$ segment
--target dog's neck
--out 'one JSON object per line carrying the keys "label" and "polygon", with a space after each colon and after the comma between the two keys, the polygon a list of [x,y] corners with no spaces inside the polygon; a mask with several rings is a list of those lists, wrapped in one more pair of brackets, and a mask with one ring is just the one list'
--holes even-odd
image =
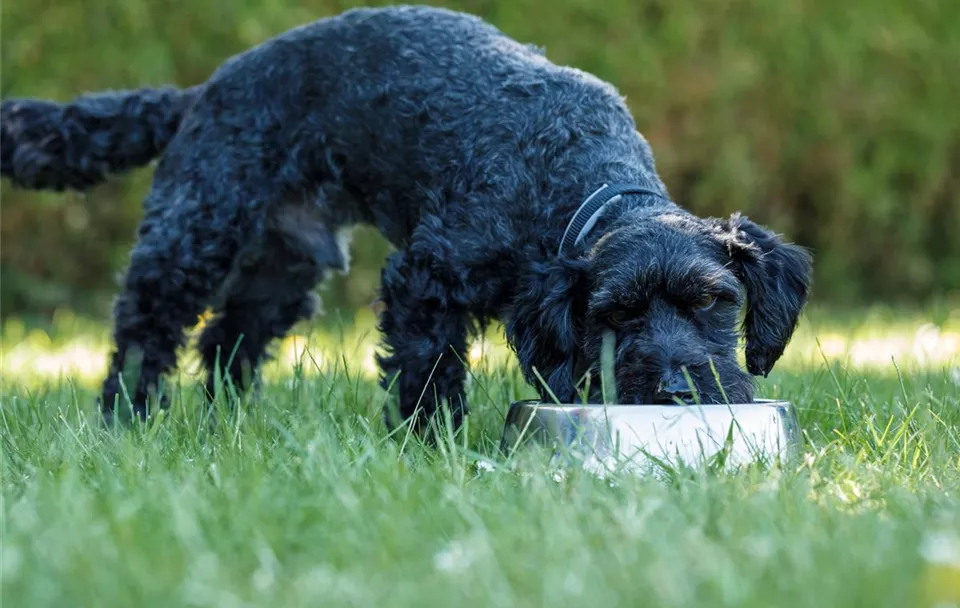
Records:
{"label": "dog's neck", "polygon": [[613,224],[617,216],[625,210],[637,205],[661,207],[674,205],[662,187],[658,184],[642,178],[619,183],[605,183],[588,194],[571,215],[557,247],[557,255],[576,255],[578,251],[583,251],[603,234],[605,228]]}
{"label": "dog's neck", "polygon": [[573,214],[562,236],[558,250],[558,255],[562,255],[564,249],[571,250],[579,247],[600,219],[626,195],[636,195],[669,201],[664,193],[656,185],[647,183],[626,183],[622,184],[604,184],[590,194]]}

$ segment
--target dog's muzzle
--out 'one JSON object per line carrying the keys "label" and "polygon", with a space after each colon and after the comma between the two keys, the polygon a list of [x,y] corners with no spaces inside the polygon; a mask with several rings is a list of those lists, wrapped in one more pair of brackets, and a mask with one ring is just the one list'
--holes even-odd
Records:
{"label": "dog's muzzle", "polygon": [[665,373],[658,383],[654,399],[654,403],[672,404],[679,400],[685,402],[692,400],[693,396],[693,392],[686,378],[682,373],[675,371],[670,371]]}

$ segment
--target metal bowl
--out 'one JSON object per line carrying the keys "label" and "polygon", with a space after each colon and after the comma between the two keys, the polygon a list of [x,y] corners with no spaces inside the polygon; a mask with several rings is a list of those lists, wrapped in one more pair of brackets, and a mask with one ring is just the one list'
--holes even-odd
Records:
{"label": "metal bowl", "polygon": [[530,400],[512,403],[507,415],[500,447],[508,456],[531,441],[554,446],[556,456],[561,452],[581,457],[585,467],[596,472],[618,467],[632,469],[654,465],[662,470],[665,465],[676,466],[681,462],[691,466],[700,466],[709,460],[724,466],[754,463],[764,464],[795,462],[802,454],[802,438],[794,407],[787,401],[760,400],[744,404],[688,405],[559,405]]}

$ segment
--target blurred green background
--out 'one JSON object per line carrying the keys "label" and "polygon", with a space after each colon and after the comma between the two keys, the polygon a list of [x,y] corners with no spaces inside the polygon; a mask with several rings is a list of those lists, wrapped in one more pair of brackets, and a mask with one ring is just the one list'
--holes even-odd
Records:
{"label": "blurred green background", "polygon": [[[960,292],[960,50],[960,3],[955,0],[568,0],[449,0],[435,4],[479,14],[516,38],[545,46],[550,59],[590,71],[620,87],[657,156],[658,167],[675,200],[699,214],[723,215],[739,209],[816,252],[816,302],[829,305],[946,301]],[[3,96],[34,96],[65,101],[84,91],[166,84],[191,85],[202,82],[226,58],[288,28],[359,5],[389,4],[322,0],[6,0],[2,3],[1,82]],[[20,192],[3,183],[0,231],[0,313],[42,318],[63,307],[94,316],[107,315],[117,272],[124,268],[152,170],[146,169],[115,179],[85,195]],[[329,286],[327,309],[364,307],[374,298],[386,245],[368,230],[355,239],[353,272]]]}

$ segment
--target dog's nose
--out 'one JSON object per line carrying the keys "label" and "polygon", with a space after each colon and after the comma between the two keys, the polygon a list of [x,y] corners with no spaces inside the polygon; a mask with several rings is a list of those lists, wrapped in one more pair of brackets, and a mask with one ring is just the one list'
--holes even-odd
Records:
{"label": "dog's nose", "polygon": [[682,373],[676,372],[669,372],[663,376],[658,384],[657,391],[658,400],[664,400],[672,402],[673,398],[678,398],[682,400],[686,400],[692,398],[692,390],[686,378]]}

